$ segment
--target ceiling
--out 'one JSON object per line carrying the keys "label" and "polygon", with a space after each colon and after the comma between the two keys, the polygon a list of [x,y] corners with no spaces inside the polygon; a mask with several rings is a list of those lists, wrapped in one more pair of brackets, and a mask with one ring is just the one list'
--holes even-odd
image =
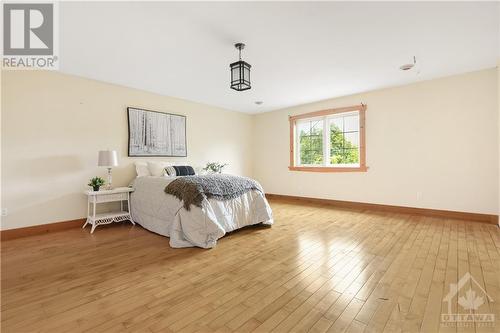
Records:
{"label": "ceiling", "polygon": [[[498,2],[473,3],[461,2],[363,2],[219,2],[215,3],[173,2],[60,2],[60,70],[63,72],[248,113],[258,113],[319,100],[497,66],[499,45]],[[237,60],[237,52],[233,44],[241,41],[247,45],[241,57],[252,65],[252,90],[237,93],[229,88],[229,64]],[[410,62],[415,54],[417,58],[417,68],[406,73],[398,69],[400,65]],[[264,101],[262,105],[256,105],[254,101]]]}

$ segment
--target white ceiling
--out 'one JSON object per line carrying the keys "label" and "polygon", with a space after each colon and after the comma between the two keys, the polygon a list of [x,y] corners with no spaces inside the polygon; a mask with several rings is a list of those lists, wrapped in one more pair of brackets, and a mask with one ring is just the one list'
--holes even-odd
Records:
{"label": "white ceiling", "polygon": [[[339,96],[496,66],[499,45],[498,6],[496,2],[470,3],[462,2],[420,3],[398,2],[371,3],[351,2],[221,2],[215,3],[143,2],[83,3],[68,2],[60,4],[60,70],[63,72],[249,113],[256,113]],[[246,43],[242,58],[252,65],[252,90],[237,93],[229,88],[229,63],[238,59],[233,44],[240,41]],[[403,73],[397,67],[410,61],[413,55],[417,55],[418,69]],[[258,106],[253,102],[263,100],[264,105]]]}

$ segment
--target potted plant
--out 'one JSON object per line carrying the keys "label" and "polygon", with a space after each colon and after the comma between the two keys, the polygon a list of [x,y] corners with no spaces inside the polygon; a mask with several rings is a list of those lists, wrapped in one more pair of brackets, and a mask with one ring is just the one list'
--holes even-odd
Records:
{"label": "potted plant", "polygon": [[223,168],[228,165],[227,163],[211,162],[209,162],[203,170],[204,170],[210,173],[222,173]]}
{"label": "potted plant", "polygon": [[104,186],[105,182],[103,178],[99,177],[94,177],[89,181],[88,186],[90,186],[92,187],[94,191],[99,191],[99,189],[103,184]]}

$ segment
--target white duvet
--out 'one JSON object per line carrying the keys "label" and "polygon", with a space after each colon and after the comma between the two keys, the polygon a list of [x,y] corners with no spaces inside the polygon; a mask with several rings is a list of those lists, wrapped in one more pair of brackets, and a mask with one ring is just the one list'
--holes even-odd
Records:
{"label": "white duvet", "polygon": [[170,246],[176,248],[197,246],[204,248],[211,248],[215,246],[218,239],[222,237],[228,232],[250,225],[262,223],[268,225],[273,225],[272,211],[264,195],[258,191],[250,191],[238,198],[225,201],[218,201],[214,199],[205,199],[202,203],[202,207],[191,206],[189,212],[184,208],[182,201],[171,195],[165,193],[164,189],[174,178],[145,176],[136,178],[133,182],[134,191],[131,195],[131,212],[133,220],[146,229],[156,233],[170,238]]}

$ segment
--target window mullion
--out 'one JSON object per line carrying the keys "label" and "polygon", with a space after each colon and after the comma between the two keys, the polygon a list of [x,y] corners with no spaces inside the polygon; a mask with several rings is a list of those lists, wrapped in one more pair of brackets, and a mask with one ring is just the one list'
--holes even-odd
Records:
{"label": "window mullion", "polygon": [[326,167],[330,165],[330,145],[328,123],[328,118],[325,116],[323,119],[323,143],[324,141],[323,148],[323,163]]}

